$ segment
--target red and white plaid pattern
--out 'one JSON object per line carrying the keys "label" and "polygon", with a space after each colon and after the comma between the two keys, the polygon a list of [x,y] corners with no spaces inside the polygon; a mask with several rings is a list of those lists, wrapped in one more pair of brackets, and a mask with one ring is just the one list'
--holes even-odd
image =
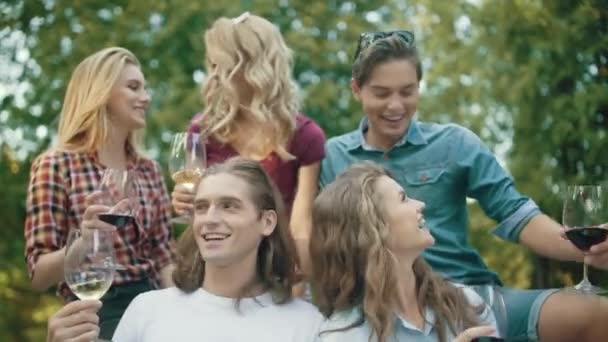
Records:
{"label": "red and white plaid pattern", "polygon": [[[36,262],[41,255],[61,249],[65,245],[70,229],[79,229],[85,209],[85,197],[97,188],[105,168],[97,159],[96,153],[80,153],[49,151],[39,156],[32,164],[26,204],[25,239],[25,256],[30,277],[34,275]],[[160,167],[155,161],[136,157],[130,152],[128,169],[135,175],[140,203],[139,209],[135,216],[137,224],[117,229],[114,239],[116,263],[126,268],[116,272],[113,284],[121,284],[146,279],[150,279],[154,285],[159,286],[159,271],[171,262],[173,255],[172,227],[169,221],[171,213],[170,201]],[[59,294],[68,300],[74,298],[66,284],[62,282],[58,289]]]}

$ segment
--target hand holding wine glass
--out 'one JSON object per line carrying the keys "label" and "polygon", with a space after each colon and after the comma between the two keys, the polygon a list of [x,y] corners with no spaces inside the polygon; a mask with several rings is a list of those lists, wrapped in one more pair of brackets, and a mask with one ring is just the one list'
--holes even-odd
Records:
{"label": "hand holding wine glass", "polygon": [[105,213],[110,213],[111,207],[101,204],[96,204],[103,202],[101,198],[105,195],[100,191],[95,191],[87,196],[85,200],[85,204],[86,208],[83,214],[83,219],[81,223],[81,232],[84,234],[88,234],[87,231],[89,229],[94,229],[115,230],[116,227],[104,221],[100,220],[99,216]]}
{"label": "hand holding wine glass", "polygon": [[139,204],[138,195],[134,175],[131,171],[114,169],[109,168],[104,171],[98,190],[100,194],[96,199],[96,204],[107,206],[107,211],[98,215],[100,220],[118,228],[122,228],[135,223],[135,217]]}
{"label": "hand holding wine glass", "polygon": [[[608,188],[600,185],[575,185],[567,187],[566,195],[563,208],[563,217],[562,224],[564,225],[566,237],[580,250],[585,253],[589,252],[590,248],[605,241],[608,235],[608,231],[606,224],[608,221]],[[583,263],[583,280],[571,289],[572,290],[584,293],[603,293],[605,290],[591,284],[588,279],[587,272],[587,264]]]}
{"label": "hand holding wine glass", "polygon": [[101,308],[101,302],[97,300],[81,300],[68,303],[49,318],[47,332],[47,342],[84,341],[93,341],[98,337],[100,329],[98,325],[99,319],[96,313]]}
{"label": "hand holding wine glass", "polygon": [[115,265],[114,265],[113,230],[99,229],[92,229],[87,229],[83,231],[76,229],[70,231],[65,251],[64,268],[64,274],[65,280],[71,291],[81,300],[100,300],[110,287],[113,281]]}
{"label": "hand holding wine glass", "polygon": [[194,187],[200,179],[206,167],[206,154],[205,147],[200,134],[196,133],[181,132],[175,134],[170,152],[169,166],[169,170],[175,183],[175,187],[172,196],[172,203],[175,210],[180,216],[173,218],[171,222],[185,224],[190,223]]}

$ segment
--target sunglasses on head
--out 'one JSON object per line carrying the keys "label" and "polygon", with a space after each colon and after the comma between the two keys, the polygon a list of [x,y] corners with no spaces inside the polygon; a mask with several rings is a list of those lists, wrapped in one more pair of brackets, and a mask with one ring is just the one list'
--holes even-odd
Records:
{"label": "sunglasses on head", "polygon": [[381,39],[388,38],[386,37],[396,36],[402,40],[409,47],[413,47],[415,40],[414,34],[410,31],[402,30],[398,30],[394,31],[388,31],[366,32],[360,35],[356,51],[354,56],[354,60],[356,60],[361,52],[367,48],[373,43]]}

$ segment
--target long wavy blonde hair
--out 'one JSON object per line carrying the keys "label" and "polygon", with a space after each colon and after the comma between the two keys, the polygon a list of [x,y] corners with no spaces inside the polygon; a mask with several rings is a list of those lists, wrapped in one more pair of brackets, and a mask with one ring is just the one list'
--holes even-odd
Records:
{"label": "long wavy blonde hair", "polygon": [[[122,71],[127,64],[132,64],[140,68],[140,63],[133,53],[123,47],[110,47],[99,51],[85,58],[75,69],[68,84],[59,120],[57,150],[76,152],[91,152],[97,150],[108,138],[110,126],[107,109],[107,104],[113,87],[119,78]],[[136,153],[141,150],[141,135],[131,132],[128,138],[128,143]]]}
{"label": "long wavy blonde hair", "polygon": [[[227,174],[240,178],[249,184],[250,199],[256,206],[261,215],[262,211],[269,210],[275,211],[277,215],[277,225],[272,233],[261,241],[257,256],[257,276],[262,284],[272,295],[275,303],[283,303],[291,299],[291,288],[298,279],[296,273],[296,267],[298,263],[298,257],[295,252],[295,243],[289,230],[287,214],[280,193],[259,162],[241,157],[234,157],[223,163],[215,164],[206,170],[202,180],[212,175]],[[176,253],[176,266],[172,276],[177,288],[189,294],[202,286],[205,274],[205,264],[195,239],[192,225],[180,237],[177,244]],[[241,297],[248,295],[249,287],[241,290]]]}
{"label": "long wavy blonde hair", "polygon": [[[289,142],[295,130],[295,116],[299,109],[299,104],[296,85],[292,78],[292,53],[285,43],[277,27],[264,18],[246,13],[238,19],[221,18],[215,21],[211,28],[205,33],[207,79],[203,86],[202,92],[205,108],[203,112],[201,126],[207,134],[212,135],[224,144],[234,142],[238,134],[236,125],[240,115],[252,115],[255,121],[263,128],[262,141],[256,141],[257,146],[262,146],[263,151],[274,151],[283,159],[293,159],[287,150]],[[248,87],[252,93],[252,103],[242,103],[238,91],[239,85]],[[210,59],[210,55],[217,56],[214,61]]]}
{"label": "long wavy blonde hair", "polygon": [[[311,280],[315,301],[321,311],[327,318],[336,312],[360,307],[362,314],[356,322],[335,331],[343,331],[360,325],[367,321],[373,331],[370,340],[374,337],[380,342],[388,341],[394,333],[394,324],[396,317],[397,279],[395,275],[399,261],[390,249],[390,228],[385,220],[384,208],[380,205],[382,197],[376,190],[376,182],[382,177],[390,175],[386,170],[367,162],[352,167],[325,188],[314,201],[312,234],[316,238],[310,242],[310,253],[312,261],[312,275]],[[426,322],[433,325],[441,342],[446,340],[445,324],[455,335],[462,329],[477,325],[479,308],[472,308],[460,290],[444,280],[429,267],[422,257],[418,257],[413,264],[413,271],[416,279],[417,305],[422,309],[428,306],[435,312],[436,322]]]}

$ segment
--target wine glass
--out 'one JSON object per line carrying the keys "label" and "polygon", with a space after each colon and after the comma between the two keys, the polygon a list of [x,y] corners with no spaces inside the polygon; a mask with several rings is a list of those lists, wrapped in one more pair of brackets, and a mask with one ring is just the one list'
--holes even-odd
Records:
{"label": "wine glass", "polygon": [[475,341],[503,341],[506,339],[508,326],[507,311],[502,291],[500,287],[492,285],[470,285],[469,287],[475,291],[484,301],[486,306],[494,315],[496,322],[496,327],[497,329],[495,337],[485,337],[479,338]]}
{"label": "wine glass", "polygon": [[[181,184],[191,190],[192,192],[200,179],[206,167],[206,149],[199,133],[180,132],[175,134],[170,152],[169,166],[169,170],[176,185]],[[172,223],[187,224],[191,222],[191,214],[187,213],[172,219]]]}
{"label": "wine glass", "polygon": [[110,207],[109,212],[98,215],[99,219],[118,228],[122,228],[135,223],[135,216],[139,206],[137,189],[134,175],[131,171],[108,168],[104,172],[98,189],[102,194],[97,204],[102,204]]}
{"label": "wine glass", "polygon": [[[606,224],[608,221],[608,187],[600,185],[572,185],[567,187],[565,200],[563,206],[563,212],[562,223],[565,229],[565,235],[580,251],[587,252],[594,245],[605,241],[608,234],[608,230]],[[605,289],[592,285],[588,279],[587,265],[583,262],[583,280],[572,288],[566,289],[589,294],[596,294],[605,293]]]}
{"label": "wine glass", "polygon": [[[97,300],[101,299],[111,286],[114,276],[114,262],[113,231],[98,229],[72,229],[69,234],[65,251],[64,268],[64,278],[71,291],[81,300]],[[105,341],[99,339],[96,341]]]}

